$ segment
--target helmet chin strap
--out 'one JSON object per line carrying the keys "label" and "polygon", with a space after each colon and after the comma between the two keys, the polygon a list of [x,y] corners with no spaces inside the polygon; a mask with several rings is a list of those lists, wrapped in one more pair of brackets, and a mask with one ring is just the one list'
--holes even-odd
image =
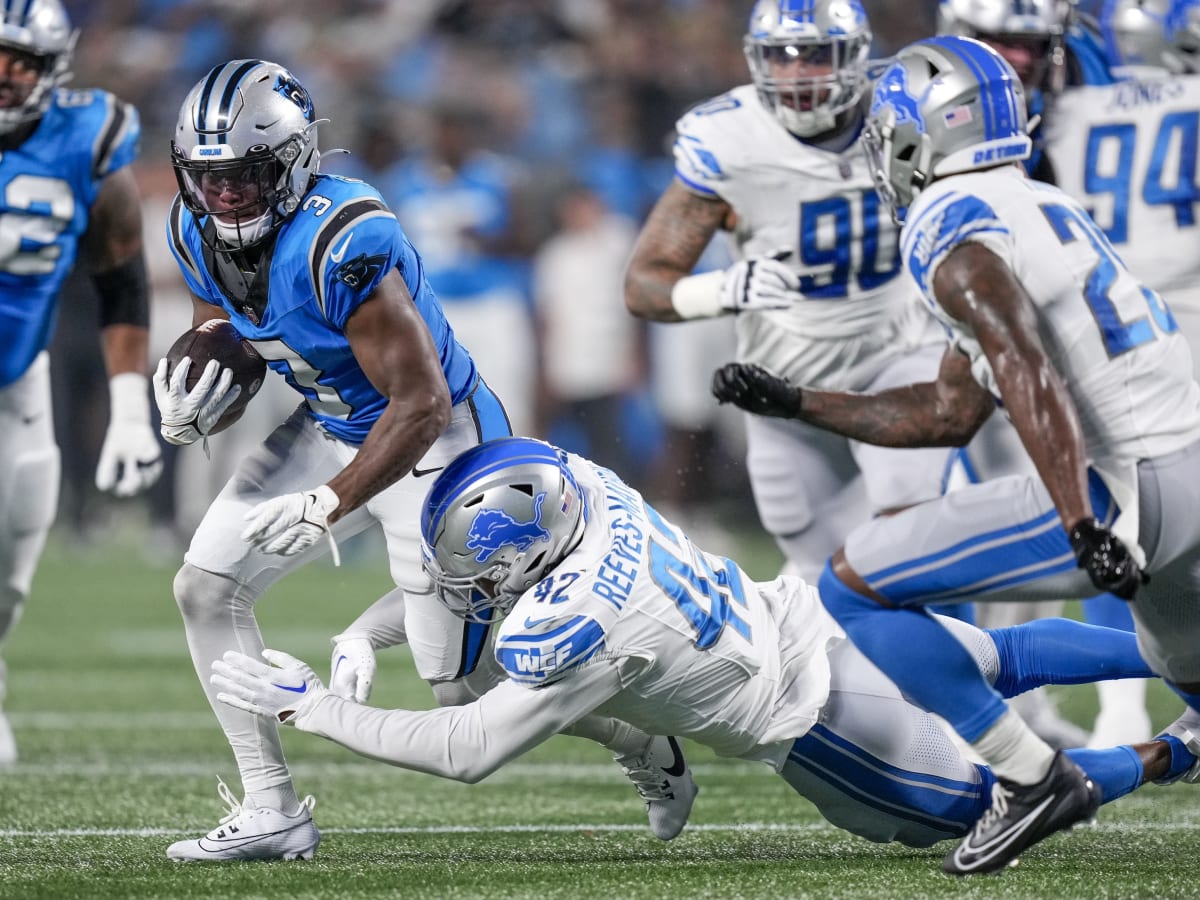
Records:
{"label": "helmet chin strap", "polygon": [[219,238],[230,247],[239,248],[252,245],[269,234],[273,219],[272,212],[269,208],[262,214],[252,220],[232,223],[223,222],[215,215],[211,217]]}

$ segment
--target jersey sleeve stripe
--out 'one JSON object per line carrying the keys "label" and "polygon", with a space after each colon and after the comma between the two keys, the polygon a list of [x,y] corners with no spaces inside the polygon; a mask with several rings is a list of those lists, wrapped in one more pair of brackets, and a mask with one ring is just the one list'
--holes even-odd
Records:
{"label": "jersey sleeve stripe", "polygon": [[179,259],[188,270],[189,274],[200,284],[204,281],[197,263],[183,238],[182,217],[184,208],[181,195],[177,194],[172,204],[168,217],[170,241]]}
{"label": "jersey sleeve stripe", "polygon": [[114,152],[126,134],[131,121],[129,109],[126,103],[118,101],[113,96],[106,96],[105,100],[107,108],[106,121],[98,137],[93,153],[93,178],[100,179],[108,174]]}
{"label": "jersey sleeve stripe", "polygon": [[322,274],[333,246],[338,237],[357,222],[380,215],[393,215],[382,202],[374,198],[367,197],[350,200],[336,210],[316,235],[310,248],[309,263],[317,302],[323,314],[325,310],[325,288]]}
{"label": "jersey sleeve stripe", "polygon": [[689,188],[694,191],[709,197],[719,197],[718,193],[710,188],[688,178],[677,169],[675,171],[675,176]]}

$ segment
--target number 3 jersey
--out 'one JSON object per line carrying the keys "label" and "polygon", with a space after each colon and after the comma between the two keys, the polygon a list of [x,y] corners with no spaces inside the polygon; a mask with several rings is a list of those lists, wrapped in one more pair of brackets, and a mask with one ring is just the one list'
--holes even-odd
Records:
{"label": "number 3 jersey", "polygon": [[678,121],[674,150],[676,178],[700,196],[726,201],[736,213],[735,244],[743,257],[790,251],[788,261],[801,276],[800,289],[806,298],[786,310],[741,313],[737,318],[739,359],[759,363],[794,382],[831,390],[864,389],[885,361],[939,337],[925,316],[913,314],[910,285],[899,274],[896,227],[879,201],[858,139],[838,153],[798,141],[761,103],[750,84],[696,106]]}
{"label": "number 3 jersey", "polygon": [[1197,168],[1200,133],[1200,76],[1160,77],[1064,91],[1049,111],[1044,129],[1045,149],[1053,162],[1058,185],[1081,203],[1104,232],[1131,272],[1164,297],[1170,307],[1200,315],[1200,236],[1196,205],[1200,198],[1200,173]]}
{"label": "number 3 jersey", "polygon": [[226,289],[230,279],[239,284],[225,254],[214,253],[215,229],[206,219],[201,225],[176,196],[167,224],[169,242],[190,290],[198,297],[225,310],[236,329],[291,386],[302,394],[309,412],[324,430],[350,443],[360,444],[388,403],[362,371],[345,335],[346,322],[393,268],[400,273],[432,337],[454,404],[468,397],[478,376],[469,353],[458,343],[427,280],[421,258],[376,190],[362,181],[330,175],[319,175],[298,210],[281,225],[254,273],[243,274],[243,291],[236,296]]}
{"label": "number 3 jersey", "polygon": [[90,211],[105,177],[134,161],[141,129],[135,109],[104,91],[59,89],[30,137],[18,146],[0,151],[0,295],[0,388],[18,380],[51,339],[57,316],[59,290],[76,260],[80,238],[88,227]]}
{"label": "number 3 jersey", "polygon": [[979,242],[1003,260],[1021,283],[1038,311],[1040,337],[1078,408],[1090,459],[1104,470],[1127,472],[1131,462],[1170,453],[1200,439],[1200,386],[1193,380],[1190,353],[1170,312],[1159,296],[1130,274],[1097,226],[1078,203],[1058,188],[1028,179],[1017,166],[941,178],[919,194],[909,210],[902,234],[902,260],[924,295],[928,308],[956,335],[958,345],[971,359],[976,379],[998,395],[990,364],[969,328],[946,313],[933,297],[932,282],[937,268],[954,248],[966,241]]}

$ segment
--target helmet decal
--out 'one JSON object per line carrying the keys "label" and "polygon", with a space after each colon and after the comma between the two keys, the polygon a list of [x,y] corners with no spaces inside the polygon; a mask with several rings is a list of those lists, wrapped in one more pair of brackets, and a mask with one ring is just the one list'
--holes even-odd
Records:
{"label": "helmet decal", "polygon": [[871,115],[877,115],[886,104],[893,112],[895,125],[912,123],[921,134],[926,130],[925,120],[920,111],[920,106],[928,90],[924,91],[920,97],[914,96],[909,88],[906,69],[902,66],[892,65],[877,82],[870,110]]}
{"label": "helmet decal", "polygon": [[538,541],[550,541],[550,532],[541,526],[542,506],[546,497],[546,492],[540,492],[534,499],[534,516],[530,521],[519,522],[502,509],[481,509],[475,516],[468,530],[465,545],[468,549],[477,550],[475,562],[485,563],[503,547],[510,546],[522,552]]}
{"label": "helmet decal", "polygon": [[293,102],[301,111],[307,121],[313,121],[314,107],[310,96],[306,89],[288,73],[281,73],[277,78],[274,90]]}

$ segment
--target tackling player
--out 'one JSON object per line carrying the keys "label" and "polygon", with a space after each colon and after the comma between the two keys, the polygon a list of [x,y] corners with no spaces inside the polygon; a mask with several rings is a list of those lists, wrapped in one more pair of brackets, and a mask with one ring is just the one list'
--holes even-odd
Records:
{"label": "tackling player", "polygon": [[[141,127],[135,109],[104,90],[66,90],[76,35],[59,0],[0,1],[0,453],[6,461],[0,492],[0,641],[9,633],[20,614],[57,507],[61,463],[53,429],[47,349],[55,327],[60,289],[78,257],[88,268],[100,298],[99,327],[109,381],[110,415],[95,477],[97,488],[125,498],[150,487],[161,474],[161,449],[151,424],[146,374],[149,312],[149,295],[142,244],[142,217],[139,193],[130,165],[136,156]],[[18,754],[7,720],[0,712],[0,768],[14,764]],[[0,661],[0,703],[5,691],[5,669]]]}
{"label": "tackling player", "polygon": [[1200,587],[1200,396],[1186,342],[1163,299],[1132,276],[1082,207],[1062,191],[1026,177],[1020,162],[1030,154],[1023,90],[1012,68],[985,44],[962,37],[942,37],[913,44],[900,53],[876,86],[866,137],[882,198],[903,224],[902,256],[930,311],[955,337],[936,381],[889,392],[855,395],[802,390],[759,368],[731,363],[713,378],[717,397],[764,415],[795,416],[837,431],[896,446],[962,443],[1002,404],[1041,476],[1004,478],[976,485],[857,528],[820,577],[821,600],[859,647],[915,702],[947,719],[999,776],[992,807],[943,865],[956,875],[1001,869],[1030,844],[1095,812],[1095,789],[1075,764],[1039,740],[981,676],[973,658],[923,606],[952,599],[1029,600],[1086,596],[1098,588],[1130,601],[1142,655],[1190,707],[1170,729],[1180,735],[1200,734],[1200,622],[1193,601]]}
{"label": "tackling player", "polygon": [[[316,116],[310,95],[286,68],[262,60],[235,60],[214,67],[189,93],[180,110],[171,156],[181,190],[168,217],[169,241],[193,297],[194,323],[226,317],[304,402],[240,465],[198,526],[173,585],[193,661],[201,674],[232,647],[257,652],[263,643],[252,607],[268,586],[325,550],[376,522],[383,528],[395,590],[372,608],[373,619],[335,638],[332,683],[341,694],[364,702],[374,670],[374,649],[408,640],[418,671],[443,705],[470,700],[490,684],[491,673],[478,667],[488,635],[488,622],[462,623],[436,602],[420,564],[419,511],[427,483],[457,453],[486,439],[511,433],[505,411],[446,322],[417,253],[376,191],[362,181],[320,174]],[[217,701],[207,693],[238,763],[246,798],[238,803],[222,785],[231,814],[208,836],[172,844],[167,855],[174,860],[294,859],[312,857],[319,841],[309,799],[298,799],[276,730]],[[171,373],[163,359],[153,377],[165,439],[180,445],[204,439],[239,389],[213,359],[190,393],[185,386],[190,360],[184,357]],[[649,737],[598,718],[574,730],[628,756],[646,749]],[[685,768],[679,779],[692,793],[650,797],[651,812],[677,831],[686,819],[694,788]],[[631,778],[658,771],[652,759],[639,757]]]}
{"label": "tackling player", "polygon": [[[213,665],[212,685],[228,704],[336,741],[368,757],[457,780],[475,782],[596,709],[632,723],[687,736],[725,756],[763,762],[772,767],[831,822],[868,839],[922,847],[963,834],[986,808],[994,773],[963,758],[932,718],[914,706],[845,637],[821,605],[816,590],[795,576],[757,584],[732,560],[704,552],[611,471],[534,439],[508,438],[473,447],[449,464],[430,489],[422,517],[426,566],[441,601],[468,621],[503,618],[494,652],[508,679],[468,706],[430,711],[372,709],[347,702],[326,690],[309,667],[284,653],[263,652],[276,667],[234,651]],[[1049,619],[990,633],[947,619],[963,649],[997,687],[1010,695],[1050,680],[1077,681],[1105,673],[1117,677],[1146,673],[1131,633]],[[1150,779],[1177,780],[1200,768],[1180,740],[1172,738],[1136,747],[1070,751],[1111,801]]]}

